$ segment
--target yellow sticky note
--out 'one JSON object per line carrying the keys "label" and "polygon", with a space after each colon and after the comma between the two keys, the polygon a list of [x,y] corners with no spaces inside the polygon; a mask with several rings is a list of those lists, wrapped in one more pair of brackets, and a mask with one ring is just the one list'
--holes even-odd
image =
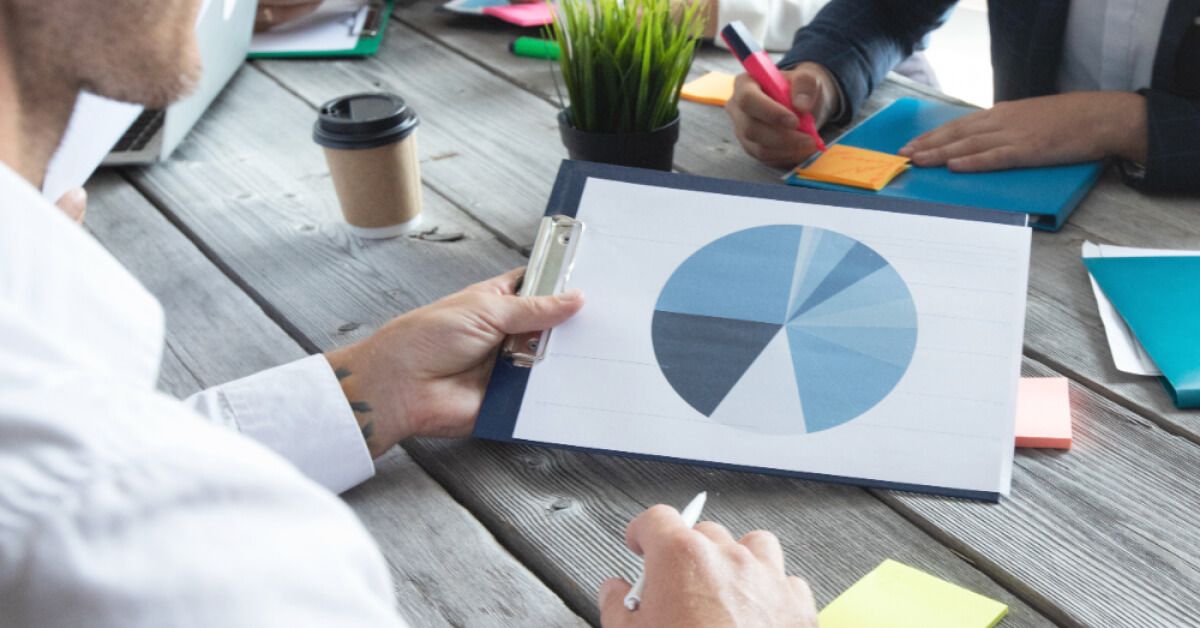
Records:
{"label": "yellow sticky note", "polygon": [[704,104],[723,106],[733,96],[735,76],[729,74],[712,71],[682,86],[680,96],[684,99]]}
{"label": "yellow sticky note", "polygon": [[1016,421],[1016,447],[1070,449],[1072,441],[1072,429],[1068,379],[1061,377],[1047,377],[1045,378],[1021,378],[1019,386]]}
{"label": "yellow sticky note", "polygon": [[807,167],[797,169],[796,173],[800,178],[868,189],[875,191],[880,190],[899,174],[908,168],[909,158],[845,145],[836,144],[831,146]]}
{"label": "yellow sticky note", "polygon": [[1006,605],[892,560],[886,560],[821,610],[819,621],[821,628],[992,628],[1005,616],[1008,610]]}

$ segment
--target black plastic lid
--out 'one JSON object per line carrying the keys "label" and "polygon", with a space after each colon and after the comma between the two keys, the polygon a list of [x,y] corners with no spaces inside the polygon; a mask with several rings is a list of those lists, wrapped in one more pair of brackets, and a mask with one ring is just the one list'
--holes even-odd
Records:
{"label": "black plastic lid", "polygon": [[399,96],[387,93],[361,93],[334,98],[321,106],[318,119],[313,126],[313,139],[320,146],[337,149],[363,149],[372,148],[400,141],[412,133],[419,123],[419,117]]}

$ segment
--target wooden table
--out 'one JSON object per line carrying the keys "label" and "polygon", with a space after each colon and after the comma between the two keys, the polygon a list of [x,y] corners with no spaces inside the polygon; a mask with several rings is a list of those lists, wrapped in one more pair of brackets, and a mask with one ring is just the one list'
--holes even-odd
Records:
{"label": "wooden table", "polygon": [[[627,520],[654,502],[680,504],[703,487],[713,496],[705,514],[738,534],[764,527],[781,536],[790,572],[806,576],[822,606],[885,558],[894,558],[1010,604],[1005,625],[1196,626],[1200,592],[1200,413],[1174,409],[1157,381],[1114,371],[1079,254],[1082,240],[1193,249],[1200,236],[1197,199],[1143,197],[1109,176],[1097,186],[1060,234],[1035,233],[1026,330],[1025,373],[1070,377],[1076,446],[1069,452],[1018,450],[1011,498],[992,504],[468,440],[411,440],[378,461],[378,477],[344,496],[375,535],[393,571],[399,605],[413,625],[573,626],[598,623],[595,592],[605,576],[637,574],[638,563],[622,545]],[[102,172],[93,179],[88,228],[160,298],[168,313],[168,335],[161,387],[179,395],[363,338],[393,316],[523,263],[563,152],[556,126],[557,101],[549,63],[513,57],[505,47],[519,32],[489,22],[457,18],[435,11],[435,1],[397,9],[383,48],[376,58],[340,61],[277,61],[248,63],[168,163],[149,168]],[[322,154],[309,137],[316,106],[332,96],[379,88],[402,94],[421,115],[420,142],[427,221],[467,235],[458,242],[360,241],[346,235]],[[780,173],[755,163],[739,149],[722,110],[683,102],[683,127],[675,163],[680,172],[774,182]],[[893,78],[877,92],[866,110],[922,89]],[[709,48],[700,54],[692,74],[711,68],[737,71],[726,52]]]}

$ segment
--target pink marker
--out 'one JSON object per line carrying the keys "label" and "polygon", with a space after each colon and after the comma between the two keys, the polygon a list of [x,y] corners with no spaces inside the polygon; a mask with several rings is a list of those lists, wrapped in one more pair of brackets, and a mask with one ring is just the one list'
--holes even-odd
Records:
{"label": "pink marker", "polygon": [[721,31],[721,37],[749,74],[769,97],[796,113],[800,121],[796,129],[808,135],[815,141],[817,149],[822,152],[826,150],[826,146],[817,132],[813,116],[809,113],[795,112],[791,100],[789,83],[765,52],[749,33],[741,21],[734,21],[725,26]]}

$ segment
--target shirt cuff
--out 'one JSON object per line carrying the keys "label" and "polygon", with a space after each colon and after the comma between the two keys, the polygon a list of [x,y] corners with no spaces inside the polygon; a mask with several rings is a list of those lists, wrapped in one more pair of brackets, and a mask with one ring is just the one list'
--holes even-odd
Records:
{"label": "shirt cuff", "polygon": [[205,393],[215,392],[226,407],[239,431],[266,446],[293,463],[302,473],[335,493],[340,493],[374,476],[375,468],[360,429],[331,366],[323,355],[314,355],[219,386]]}

